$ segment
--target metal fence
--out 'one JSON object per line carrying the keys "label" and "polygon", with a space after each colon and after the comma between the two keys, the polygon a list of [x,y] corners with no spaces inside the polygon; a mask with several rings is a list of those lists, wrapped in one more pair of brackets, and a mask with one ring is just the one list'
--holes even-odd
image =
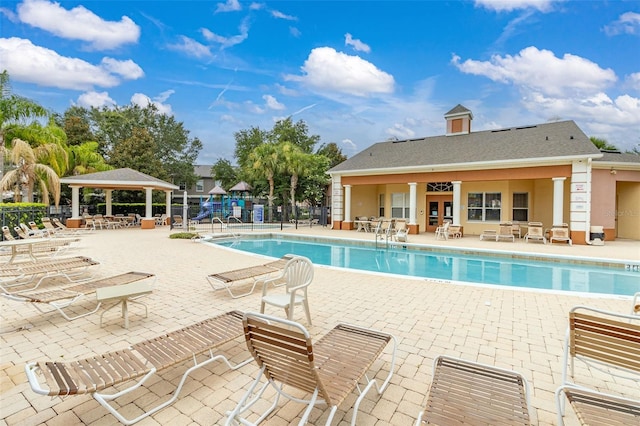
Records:
{"label": "metal fence", "polygon": [[[2,227],[6,226],[11,230],[21,223],[28,224],[28,222],[33,221],[37,223],[41,223],[41,218],[47,215],[47,207],[39,207],[31,206],[29,207],[0,207],[0,222]],[[4,240],[4,236],[2,236],[2,240]]]}

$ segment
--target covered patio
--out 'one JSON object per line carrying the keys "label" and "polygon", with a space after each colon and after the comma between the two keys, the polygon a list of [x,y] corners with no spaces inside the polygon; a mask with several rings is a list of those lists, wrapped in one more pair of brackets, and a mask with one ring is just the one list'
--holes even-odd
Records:
{"label": "covered patio", "polygon": [[178,186],[129,168],[120,169],[68,177],[61,179],[61,183],[70,185],[72,192],[72,217],[67,220],[67,227],[76,228],[82,226],[82,218],[80,214],[80,201],[79,196],[80,188],[87,187],[105,190],[106,215],[112,215],[112,190],[145,190],[145,215],[140,226],[144,229],[155,229],[155,221],[152,210],[152,190],[165,191],[166,207],[166,215],[171,216],[171,191],[180,189]]}

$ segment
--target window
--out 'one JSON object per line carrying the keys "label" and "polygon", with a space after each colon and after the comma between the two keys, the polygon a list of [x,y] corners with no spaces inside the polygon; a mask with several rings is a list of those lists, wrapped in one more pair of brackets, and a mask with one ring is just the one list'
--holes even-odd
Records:
{"label": "window", "polygon": [[179,190],[181,191],[185,191],[187,189],[186,186],[186,182],[180,182],[179,186]]}
{"label": "window", "polygon": [[385,209],[384,207],[385,203],[385,198],[384,194],[380,194],[379,197],[379,217],[384,217],[384,213]]}
{"label": "window", "polygon": [[202,179],[196,182],[196,189],[195,187],[196,192],[204,192],[204,183]]}
{"label": "window", "polygon": [[427,183],[427,192],[453,192],[453,184],[450,182],[429,182],[431,183]]}
{"label": "window", "polygon": [[391,215],[392,218],[409,218],[409,193],[392,193],[391,198],[392,198]]}
{"label": "window", "polygon": [[512,219],[513,221],[528,222],[528,193],[513,193],[513,200]]}
{"label": "window", "polygon": [[468,221],[494,221],[499,222],[501,214],[501,193],[468,193]]}

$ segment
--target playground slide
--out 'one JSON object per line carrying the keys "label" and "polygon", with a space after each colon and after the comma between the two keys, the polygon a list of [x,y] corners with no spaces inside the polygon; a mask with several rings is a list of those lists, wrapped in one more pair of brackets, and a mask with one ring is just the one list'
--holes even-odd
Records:
{"label": "playground slide", "polygon": [[206,203],[202,205],[202,209],[200,212],[196,217],[192,218],[192,220],[197,221],[210,217],[211,212],[209,203]]}

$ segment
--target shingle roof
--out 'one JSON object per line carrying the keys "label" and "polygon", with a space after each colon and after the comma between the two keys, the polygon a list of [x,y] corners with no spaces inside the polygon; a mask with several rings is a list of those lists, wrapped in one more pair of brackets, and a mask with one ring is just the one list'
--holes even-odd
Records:
{"label": "shingle roof", "polygon": [[471,114],[471,111],[462,105],[458,104],[444,115],[445,117],[453,115],[458,115],[467,113]]}
{"label": "shingle roof", "polygon": [[199,177],[211,177],[211,170],[213,166],[211,165],[194,165],[194,174]]}
{"label": "shingle roof", "polygon": [[573,121],[563,121],[536,125],[475,132],[449,136],[438,136],[399,141],[387,141],[374,144],[330,170],[330,172],[362,171],[372,169],[392,169],[397,168],[460,165],[472,167],[474,163],[501,162],[529,162],[537,160],[566,158],[566,162],[574,158],[587,157],[597,158],[602,155],[589,139]]}
{"label": "shingle roof", "polygon": [[608,162],[631,163],[640,163],[640,155],[635,154],[631,153],[623,153],[615,151],[601,151],[603,155],[602,158],[596,159],[595,161],[605,162],[610,163]]}
{"label": "shingle roof", "polygon": [[71,184],[75,184],[94,187],[95,188],[135,188],[140,189],[143,187],[152,187],[156,189],[180,189],[177,186],[159,179],[129,168],[118,169],[93,173],[62,178],[60,183]]}

